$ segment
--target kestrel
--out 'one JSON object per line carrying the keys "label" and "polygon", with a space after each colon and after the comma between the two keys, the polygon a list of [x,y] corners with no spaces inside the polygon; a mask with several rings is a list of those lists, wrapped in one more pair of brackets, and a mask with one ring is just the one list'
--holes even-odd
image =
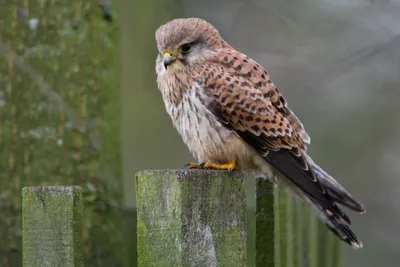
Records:
{"label": "kestrel", "polygon": [[306,153],[306,147],[310,142],[310,138],[300,121],[289,108],[286,101],[271,80],[267,71],[257,62],[230,46],[220,35],[218,30],[203,19],[195,18],[173,19],[160,27],[156,32],[158,54],[156,62],[157,83],[167,110],[177,131],[199,164],[189,164],[189,168],[202,168],[224,170],[256,171],[264,174],[279,173],[279,180],[283,182],[318,210],[328,228],[341,239],[356,249],[362,247],[362,243],[350,228],[350,218],[339,208],[338,204],[360,213],[366,212],[363,205],[354,199],[337,181],[318,166]]}

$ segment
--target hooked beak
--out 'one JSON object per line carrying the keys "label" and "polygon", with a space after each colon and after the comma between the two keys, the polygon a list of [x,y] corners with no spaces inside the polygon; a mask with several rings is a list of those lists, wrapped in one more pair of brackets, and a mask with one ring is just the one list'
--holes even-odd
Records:
{"label": "hooked beak", "polygon": [[176,60],[176,57],[172,54],[169,52],[165,52],[164,55],[163,61],[165,69]]}

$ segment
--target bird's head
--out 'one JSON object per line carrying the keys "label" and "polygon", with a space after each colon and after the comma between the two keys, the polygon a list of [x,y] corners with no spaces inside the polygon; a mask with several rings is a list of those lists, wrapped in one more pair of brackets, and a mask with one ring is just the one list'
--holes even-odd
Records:
{"label": "bird's head", "polygon": [[159,71],[163,69],[174,72],[184,71],[189,66],[196,64],[201,64],[202,59],[204,59],[211,53],[222,46],[224,43],[217,29],[203,19],[195,18],[181,18],[179,19],[175,19],[159,27],[156,33],[157,48],[159,53],[157,59],[157,70]]}

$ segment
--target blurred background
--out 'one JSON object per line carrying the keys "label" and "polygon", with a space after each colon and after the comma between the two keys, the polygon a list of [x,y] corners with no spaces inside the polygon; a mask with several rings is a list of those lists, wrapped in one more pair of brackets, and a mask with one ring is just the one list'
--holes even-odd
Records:
{"label": "blurred background", "polygon": [[0,267],[21,266],[21,189],[26,186],[76,184],[84,189],[85,211],[83,234],[86,266],[135,266],[135,194],[134,175],[136,171],[146,169],[176,169],[193,160],[172,125],[156,87],[154,65],[156,51],[154,32],[162,24],[176,17],[199,16],[214,24],[230,44],[265,66],[292,109],[302,121],[312,138],[309,152],[313,159],[341,182],[354,196],[365,204],[368,212],[363,216],[352,214],[354,229],[364,242],[365,248],[356,252],[343,245],[343,267],[395,267],[400,265],[400,206],[397,201],[400,191],[400,113],[398,105],[400,94],[400,0],[320,0],[316,1],[234,0],[155,0],[141,1],[0,0]]}

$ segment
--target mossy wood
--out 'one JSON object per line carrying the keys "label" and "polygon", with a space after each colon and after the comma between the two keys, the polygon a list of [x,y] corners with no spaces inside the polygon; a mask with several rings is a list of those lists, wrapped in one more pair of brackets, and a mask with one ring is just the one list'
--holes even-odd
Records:
{"label": "mossy wood", "polygon": [[0,267],[17,267],[22,266],[21,191],[25,186],[78,184],[82,189],[84,201],[83,234],[85,266],[92,267],[126,266],[126,252],[123,211],[120,207],[122,198],[120,143],[120,117],[119,62],[119,1],[111,1],[114,21],[105,20],[101,5],[108,1],[32,0],[17,1],[0,1],[0,170]]}
{"label": "mossy wood", "polygon": [[147,171],[139,172],[136,177],[137,186],[136,190],[138,218],[138,267],[181,267],[192,266],[203,267],[218,266],[241,267],[246,266],[253,267],[340,267],[340,243],[320,222],[308,206],[265,179],[238,172],[230,173],[221,171],[189,170],[173,171]]}
{"label": "mossy wood", "polygon": [[44,267],[48,266],[69,267],[80,267],[84,266],[83,259],[82,232],[82,211],[83,209],[81,188],[73,186],[44,186],[42,187],[32,187],[24,188],[22,194],[23,201],[22,205],[23,259],[23,267]]}

